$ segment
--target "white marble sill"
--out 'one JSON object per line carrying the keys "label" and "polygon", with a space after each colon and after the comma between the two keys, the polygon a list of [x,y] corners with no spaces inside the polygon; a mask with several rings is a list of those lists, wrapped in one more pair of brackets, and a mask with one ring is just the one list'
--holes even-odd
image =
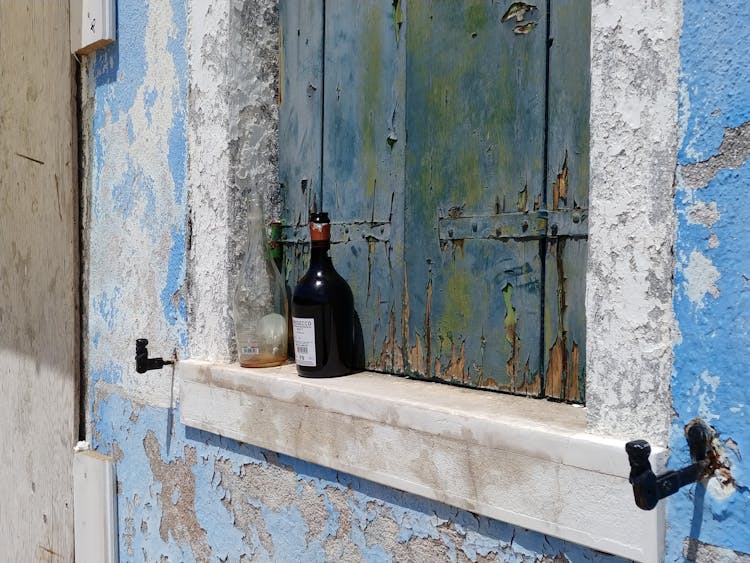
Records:
{"label": "white marble sill", "polygon": [[[181,423],[291,456],[519,526],[637,561],[659,561],[663,552],[664,504],[647,513],[636,508],[628,479],[629,467],[623,441],[587,434],[584,408],[367,372],[331,379],[298,378],[294,365],[248,370],[234,364],[219,364],[190,360],[179,362]],[[656,466],[665,451],[655,449]]]}

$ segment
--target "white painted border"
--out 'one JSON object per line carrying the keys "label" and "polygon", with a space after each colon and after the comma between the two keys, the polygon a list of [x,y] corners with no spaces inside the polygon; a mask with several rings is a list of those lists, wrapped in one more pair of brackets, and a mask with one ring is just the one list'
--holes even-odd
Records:
{"label": "white painted border", "polygon": [[642,438],[666,446],[672,414],[670,384],[673,362],[673,347],[677,336],[672,303],[674,263],[673,248],[675,225],[673,178],[676,167],[679,54],[682,0],[592,0],[591,41],[590,192],[586,318],[586,400],[590,432],[631,439]]}
{"label": "white painted border", "polygon": [[[623,474],[627,466],[621,446],[625,439],[646,438],[656,444],[667,444],[672,409],[669,385],[674,341],[679,337],[672,310],[674,213],[672,179],[676,164],[679,49],[682,4],[680,0],[592,0],[591,43],[591,135],[589,259],[587,277],[587,417],[580,412],[559,428],[547,417],[568,407],[482,393],[472,394],[471,408],[455,403],[468,392],[405,381],[417,394],[391,395],[390,377],[374,376],[379,382],[363,397],[345,387],[350,383],[294,382],[278,373],[253,376],[224,367],[188,362],[178,368],[184,377],[183,422],[365,477],[379,482],[634,559],[659,560],[664,531],[663,507],[648,515],[636,511]],[[190,184],[194,222],[190,272],[190,355],[206,359],[228,358],[228,252],[206,252],[227,247],[230,234],[224,171],[228,169],[226,134],[228,111],[224,99],[222,65],[203,57],[205,46],[218,45],[214,53],[225,53],[226,15],[230,2],[223,0],[220,9],[196,15],[197,2],[191,2],[191,93],[199,109],[210,101],[210,119],[203,110],[189,112]],[[405,472],[416,444],[434,467],[451,467],[428,478],[420,471]],[[471,467],[487,467],[495,481],[469,478],[461,472],[458,459],[476,459]],[[361,444],[380,444],[371,436],[387,436],[394,444],[379,450],[378,466],[367,466],[371,457]],[[501,400],[493,413],[479,417],[477,404]],[[530,483],[547,492],[542,499],[529,494]],[[321,443],[315,425],[333,437]],[[585,432],[622,438],[623,442],[593,436]],[[215,126],[207,143],[205,126]],[[448,426],[437,431],[439,421],[452,421]],[[339,410],[350,401],[354,412]],[[369,376],[356,376],[356,387]],[[468,435],[461,434],[463,427],[475,429]],[[428,394],[439,403],[423,400]]]}
{"label": "white painted border", "polygon": [[[682,0],[591,0],[590,200],[586,316],[586,382],[589,430],[598,434],[626,438],[643,438],[666,446],[672,414],[670,386],[674,342],[679,336],[675,326],[672,302],[674,259],[672,252],[675,224],[672,178],[676,167],[679,48]],[[188,117],[188,175],[192,228],[188,273],[190,358],[226,362],[232,355],[230,300],[232,241],[238,234],[232,232],[230,170],[230,74],[235,62],[230,59],[230,14],[235,0],[221,0],[207,5],[193,0],[189,1],[190,68],[190,93]],[[272,94],[265,92],[254,104],[275,104]],[[278,179],[270,177],[258,185],[276,186]],[[247,52],[251,60],[262,58],[260,53]]]}
{"label": "white painted border", "polygon": [[[343,378],[314,380],[297,377],[294,365],[248,371],[235,364],[216,364],[191,360],[178,363],[181,423],[330,468],[572,542],[639,561],[659,561],[663,552],[663,505],[648,513],[636,508],[628,478],[629,467],[623,441],[587,434],[584,408],[442,385],[365,372]],[[665,452],[657,448],[654,457],[659,461]]]}

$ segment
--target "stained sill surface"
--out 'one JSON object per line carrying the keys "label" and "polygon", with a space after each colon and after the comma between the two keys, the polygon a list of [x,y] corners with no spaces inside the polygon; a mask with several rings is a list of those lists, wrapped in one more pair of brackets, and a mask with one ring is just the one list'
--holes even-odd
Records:
{"label": "stained sill surface", "polygon": [[[663,547],[663,505],[647,513],[636,509],[628,480],[629,466],[622,441],[586,433],[585,408],[366,372],[330,379],[298,378],[294,364],[273,368],[245,369],[236,364],[220,364],[190,360],[178,363],[182,424],[239,440],[516,525],[635,560],[659,561]],[[657,462],[663,451],[654,451]]]}

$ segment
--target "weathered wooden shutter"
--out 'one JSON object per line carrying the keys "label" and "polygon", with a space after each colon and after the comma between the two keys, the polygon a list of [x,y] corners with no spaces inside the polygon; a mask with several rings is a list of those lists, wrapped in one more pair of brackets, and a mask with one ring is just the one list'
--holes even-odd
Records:
{"label": "weathered wooden shutter", "polygon": [[306,216],[314,198],[332,216],[334,265],[351,283],[362,329],[363,364],[370,369],[517,393],[583,402],[584,360],[584,302],[588,169],[589,3],[563,0],[533,6],[485,0],[450,2],[419,0],[328,0],[315,3],[296,1],[282,2],[280,175],[285,201],[287,275],[291,286],[305,269]]}

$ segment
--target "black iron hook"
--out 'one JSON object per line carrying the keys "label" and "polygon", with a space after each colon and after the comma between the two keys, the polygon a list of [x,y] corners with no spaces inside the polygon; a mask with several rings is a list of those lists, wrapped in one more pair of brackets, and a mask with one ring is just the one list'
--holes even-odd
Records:
{"label": "black iron hook", "polygon": [[631,470],[629,480],[633,487],[636,505],[643,510],[650,510],[657,506],[658,501],[677,492],[680,488],[703,478],[709,465],[708,455],[714,431],[702,420],[696,418],[686,426],[685,431],[692,459],[694,463],[677,471],[670,471],[658,476],[654,474],[649,459],[651,448],[648,442],[644,440],[636,440],[627,443],[625,447],[629,459]]}
{"label": "black iron hook", "polygon": [[147,347],[148,343],[147,339],[142,338],[136,340],[136,353],[135,357],[136,363],[136,371],[139,373],[144,373],[149,370],[160,369],[165,365],[170,365],[174,363],[172,360],[165,360],[161,357],[157,358],[148,358],[149,353]]}

